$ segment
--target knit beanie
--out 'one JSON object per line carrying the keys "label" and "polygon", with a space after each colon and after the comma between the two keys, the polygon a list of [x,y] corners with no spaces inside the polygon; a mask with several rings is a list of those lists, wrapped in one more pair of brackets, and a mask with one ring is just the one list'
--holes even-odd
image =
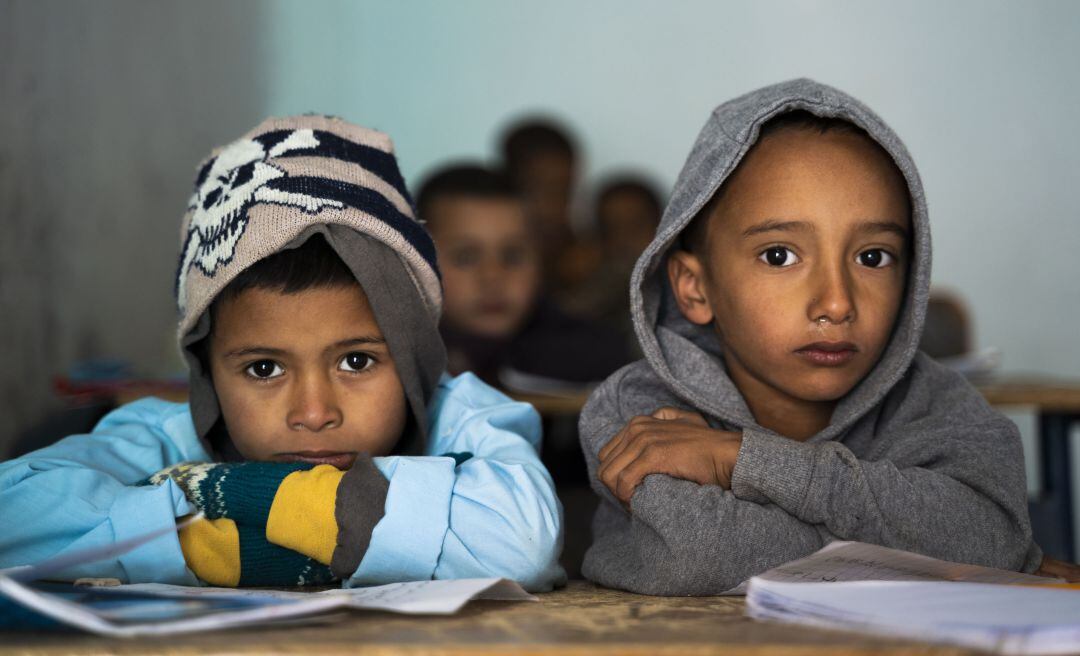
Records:
{"label": "knit beanie", "polygon": [[191,411],[198,436],[212,453],[208,435],[220,418],[220,408],[207,365],[200,357],[201,343],[211,332],[210,306],[219,293],[246,268],[275,253],[302,245],[309,238],[320,233],[352,272],[366,294],[394,362],[410,408],[411,420],[395,451],[403,454],[422,453],[426,442],[427,406],[446,364],[445,349],[437,331],[442,295],[434,245],[415,215],[388,136],[332,117],[308,115],[266,120],[237,141],[214,151],[199,169],[181,228],[181,248],[175,288],[179,312],[178,342],[189,366]]}

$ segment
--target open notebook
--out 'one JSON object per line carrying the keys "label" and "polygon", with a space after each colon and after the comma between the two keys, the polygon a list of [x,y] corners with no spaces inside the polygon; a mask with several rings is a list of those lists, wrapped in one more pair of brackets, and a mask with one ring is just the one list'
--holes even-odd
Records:
{"label": "open notebook", "polygon": [[862,543],[834,542],[812,556],[780,566],[750,580],[747,592],[747,612],[750,617],[896,637],[950,643],[1008,654],[1080,654],[1080,590],[1054,586],[1060,580],[989,568],[947,562],[915,554]]}

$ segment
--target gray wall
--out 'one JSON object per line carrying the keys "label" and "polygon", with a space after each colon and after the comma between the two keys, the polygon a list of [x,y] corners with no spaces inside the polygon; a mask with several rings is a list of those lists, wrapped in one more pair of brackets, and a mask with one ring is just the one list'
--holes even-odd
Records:
{"label": "gray wall", "polygon": [[174,356],[170,339],[175,319],[172,291],[180,219],[198,161],[215,145],[236,137],[263,117],[266,70],[261,58],[262,7],[252,2],[151,2],[135,0],[100,2],[0,0],[0,319],[0,454],[15,436],[53,407],[50,378],[81,358],[111,356],[139,363],[149,374],[168,367]]}

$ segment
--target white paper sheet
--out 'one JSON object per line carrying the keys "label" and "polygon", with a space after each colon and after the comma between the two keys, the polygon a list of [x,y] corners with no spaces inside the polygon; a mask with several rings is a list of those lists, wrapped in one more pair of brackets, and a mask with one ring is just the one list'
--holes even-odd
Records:
{"label": "white paper sheet", "polygon": [[[835,541],[807,557],[781,565],[756,577],[763,580],[783,582],[816,582],[820,583],[862,581],[955,581],[1006,584],[1043,584],[1060,580],[991,568],[945,561],[904,551],[858,542]],[[730,595],[746,594],[748,581],[723,594]]]}
{"label": "white paper sheet", "polygon": [[849,630],[880,635],[955,644],[1009,654],[1080,654],[1080,591],[1060,588],[935,581],[876,581],[815,583],[782,581],[756,577],[750,581],[746,612],[752,617],[833,629]]}

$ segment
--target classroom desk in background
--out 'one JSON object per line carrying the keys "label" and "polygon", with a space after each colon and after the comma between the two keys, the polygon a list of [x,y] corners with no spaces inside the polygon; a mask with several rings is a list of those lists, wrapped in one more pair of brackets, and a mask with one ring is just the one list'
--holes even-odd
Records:
{"label": "classroom desk in background", "polygon": [[1080,422],[1080,382],[1052,379],[1041,376],[1009,376],[981,384],[977,387],[989,403],[1001,409],[1008,407],[1031,408],[1038,418],[1038,456],[1037,469],[1040,473],[1040,489],[1038,495],[1029,501],[1029,512],[1035,539],[1047,556],[1072,561],[1080,560],[1075,541],[1075,516],[1073,504],[1073,484],[1077,474],[1072,470],[1073,458],[1070,437],[1071,429]]}
{"label": "classroom desk in background", "polygon": [[[979,383],[975,386],[991,404],[1000,408],[1013,407],[1030,408],[1038,417],[1039,470],[1041,485],[1038,495],[1028,503],[1036,540],[1048,556],[1073,561],[1080,559],[1075,547],[1074,530],[1072,453],[1070,443],[1070,431],[1080,420],[1080,381],[1055,379],[1044,376],[1019,376],[1009,375]],[[567,417],[579,413],[587,398],[587,394],[559,396],[516,394],[515,399],[532,403],[543,416],[550,417]],[[184,390],[157,390],[145,387],[134,386],[117,395],[117,401],[121,404],[152,393],[173,400],[187,400]]]}
{"label": "classroom desk in background", "polygon": [[446,655],[486,654],[637,655],[787,654],[805,656],[904,655],[954,655],[982,653],[971,650],[755,621],[744,617],[745,600],[741,597],[652,597],[605,589],[583,581],[571,581],[567,588],[540,596],[540,603],[474,601],[456,615],[448,617],[403,616],[384,613],[354,613],[324,625],[260,628],[162,638],[123,640],[75,634],[38,634],[0,633],[0,654],[32,654],[43,656],[63,654],[332,654],[355,653],[385,656],[405,654]]}

